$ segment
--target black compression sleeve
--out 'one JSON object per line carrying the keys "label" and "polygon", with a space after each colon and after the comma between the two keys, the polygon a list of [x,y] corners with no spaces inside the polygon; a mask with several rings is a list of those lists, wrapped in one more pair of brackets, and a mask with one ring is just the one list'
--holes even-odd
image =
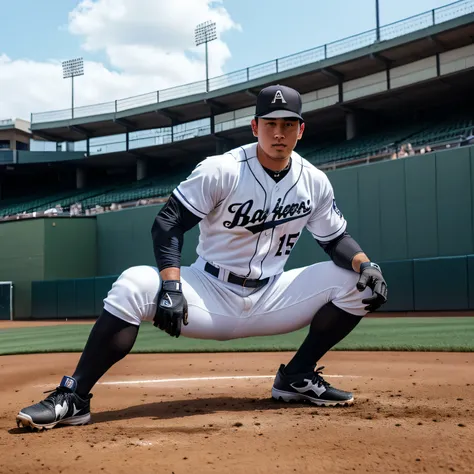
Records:
{"label": "black compression sleeve", "polygon": [[331,241],[325,242],[318,241],[319,244],[337,266],[350,270],[353,270],[352,265],[352,260],[356,254],[363,252],[358,243],[345,231],[342,235]]}
{"label": "black compression sleeve", "polygon": [[158,269],[160,271],[166,268],[173,267],[181,268],[181,252],[185,233],[199,223],[201,219],[185,208],[175,196],[172,194],[167,202],[156,217],[151,230],[154,253]]}

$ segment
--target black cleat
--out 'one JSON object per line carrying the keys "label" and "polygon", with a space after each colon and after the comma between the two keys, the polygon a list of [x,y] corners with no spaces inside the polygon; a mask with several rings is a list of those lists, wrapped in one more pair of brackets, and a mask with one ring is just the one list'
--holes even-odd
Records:
{"label": "black cleat", "polygon": [[323,379],[321,374],[324,367],[317,368],[315,372],[291,375],[284,374],[285,365],[282,364],[277,372],[272,389],[272,397],[277,400],[288,402],[308,402],[320,406],[345,406],[352,405],[354,401],[352,393],[336,389]]}
{"label": "black cleat", "polygon": [[34,430],[53,429],[57,424],[70,425],[83,425],[88,423],[91,419],[90,412],[90,400],[93,394],[89,394],[85,400],[75,393],[77,382],[71,377],[64,376],[59,386],[44,400],[21,410],[17,415],[16,420],[18,427],[28,427]]}

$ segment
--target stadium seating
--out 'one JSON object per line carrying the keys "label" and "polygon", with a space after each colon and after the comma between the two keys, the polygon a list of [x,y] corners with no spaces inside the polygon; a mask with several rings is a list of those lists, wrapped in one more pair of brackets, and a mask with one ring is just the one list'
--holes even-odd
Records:
{"label": "stadium seating", "polygon": [[7,202],[2,200],[2,206],[0,209],[0,213],[4,216],[18,214],[24,212],[32,212],[38,208],[45,209],[52,207],[61,201],[64,197],[72,195],[78,192],[69,191],[69,192],[50,195],[36,196],[38,197],[30,196],[28,200],[24,199],[14,200],[12,199]]}
{"label": "stadium seating", "polygon": [[307,156],[329,147],[334,146],[334,143],[329,142],[319,143],[315,143],[309,139],[309,142],[306,142],[307,138],[305,137],[297,144],[296,151],[302,156]]}
{"label": "stadium seating", "polygon": [[98,194],[82,200],[81,202],[84,209],[92,208],[96,206],[108,206],[114,203],[120,203],[124,202],[137,201],[141,199],[157,198],[169,196],[175,187],[184,179],[189,175],[190,169],[186,168],[178,171],[168,172],[161,175],[148,178],[131,184],[125,185],[109,191],[102,194]]}
{"label": "stadium seating", "polygon": [[463,117],[463,118],[447,120],[441,123],[432,123],[421,126],[421,130],[413,134],[407,138],[414,148],[427,145],[434,146],[441,143],[450,142],[461,140],[471,134],[474,124],[473,118],[467,117]]}
{"label": "stadium seating", "polygon": [[384,153],[388,153],[394,150],[397,143],[401,142],[406,137],[418,130],[415,125],[394,131],[388,131],[384,133],[379,132],[358,137],[336,145],[329,146],[325,148],[312,151],[303,155],[310,162],[317,166],[325,163],[342,161],[371,156]]}
{"label": "stadium seating", "polygon": [[471,135],[473,128],[474,120],[469,117],[461,117],[433,122],[423,122],[399,128],[395,131],[379,132],[354,138],[354,139],[336,145],[310,150],[301,154],[316,166],[333,162],[339,162],[393,153],[403,144],[410,143],[414,149],[429,146],[434,147],[447,143],[456,143]]}
{"label": "stadium seating", "polygon": [[66,211],[72,204],[81,203],[83,211],[98,206],[104,207],[109,206],[113,203],[119,203],[137,201],[141,199],[157,198],[169,196],[172,191],[181,180],[185,179],[189,172],[190,168],[182,168],[178,171],[170,172],[131,183],[105,186],[86,190],[76,190],[40,196],[30,196],[29,198],[4,200],[0,202],[0,216],[11,216],[23,213],[41,212],[59,205]]}
{"label": "stadium seating", "polygon": [[[354,139],[334,144],[327,143],[301,142],[295,150],[316,166],[379,156],[389,157],[404,144],[410,143],[415,151],[430,144],[432,148],[438,145],[442,147],[446,144],[460,142],[471,135],[474,128],[474,119],[469,116],[464,116],[430,122],[426,121],[380,132],[359,136]],[[167,197],[180,182],[187,177],[193,166],[191,164],[165,173],[138,181],[105,186],[84,190],[72,190],[54,194],[30,196],[22,198],[14,198],[0,201],[0,216],[14,216],[18,214],[44,211],[59,204],[66,212],[74,203],[80,203],[83,210],[123,203],[135,203],[144,199]]]}

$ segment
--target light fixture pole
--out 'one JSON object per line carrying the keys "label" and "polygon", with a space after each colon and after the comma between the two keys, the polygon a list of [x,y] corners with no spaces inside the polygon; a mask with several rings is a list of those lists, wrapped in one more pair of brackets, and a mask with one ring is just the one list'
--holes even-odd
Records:
{"label": "light fixture pole", "polygon": [[78,58],[70,60],[62,62],[63,72],[63,79],[71,78],[72,82],[72,91],[71,108],[72,118],[74,118],[74,77],[84,75],[83,58]]}
{"label": "light fixture pole", "polygon": [[380,17],[379,4],[379,0],[375,0],[376,19],[376,40],[379,41],[380,41]]}
{"label": "light fixture pole", "polygon": [[209,92],[209,84],[208,51],[208,43],[213,40],[217,39],[216,28],[216,23],[211,21],[207,21],[196,26],[195,31],[195,39],[196,47],[204,43],[205,45],[205,51],[206,73],[206,92]]}

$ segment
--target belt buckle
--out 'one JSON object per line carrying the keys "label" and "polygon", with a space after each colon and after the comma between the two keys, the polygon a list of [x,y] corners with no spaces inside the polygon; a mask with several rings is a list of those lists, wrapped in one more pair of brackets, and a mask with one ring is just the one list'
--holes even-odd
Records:
{"label": "belt buckle", "polygon": [[242,284],[242,287],[245,287],[246,282],[248,279],[249,278],[245,277]]}

